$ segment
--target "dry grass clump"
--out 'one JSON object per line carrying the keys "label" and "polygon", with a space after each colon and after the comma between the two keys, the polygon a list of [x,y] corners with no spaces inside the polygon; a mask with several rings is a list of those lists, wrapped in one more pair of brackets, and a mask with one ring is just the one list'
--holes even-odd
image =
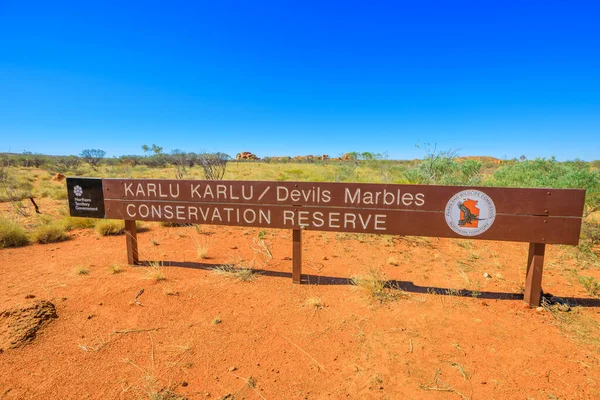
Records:
{"label": "dry grass clump", "polygon": [[208,257],[209,244],[207,240],[206,239],[200,242],[194,239],[194,242],[196,249],[198,257],[202,259],[207,259]]}
{"label": "dry grass clump", "polygon": [[89,229],[94,227],[97,221],[96,219],[79,217],[65,216],[61,221],[66,230],[69,231],[75,229]]}
{"label": "dry grass clump", "polygon": [[542,300],[542,307],[552,315],[556,324],[565,335],[570,339],[583,344],[593,346],[597,352],[600,348],[600,322],[593,318],[590,311],[582,307],[577,307],[559,298],[553,298],[549,301],[545,296]]}
{"label": "dry grass clump", "polygon": [[109,271],[113,274],[118,274],[125,271],[124,270],[119,264],[111,264],[109,267]]}
{"label": "dry grass clump", "polygon": [[102,219],[97,222],[95,228],[98,233],[102,236],[120,235],[124,233],[125,229],[124,222],[120,220]]}
{"label": "dry grass clump", "polygon": [[67,235],[65,227],[61,224],[57,223],[50,223],[52,224],[42,225],[38,226],[34,231],[32,235],[33,240],[38,243],[43,244],[53,243],[68,240],[69,236]]}
{"label": "dry grass clump", "polygon": [[76,275],[89,275],[90,271],[89,269],[83,266],[76,266],[75,271],[74,271]]}
{"label": "dry grass clump", "polygon": [[147,270],[147,279],[153,280],[154,281],[158,283],[159,282],[164,281],[167,279],[163,271],[162,265],[163,266],[162,262],[158,261],[152,261],[150,262],[149,263],[149,267]]}
{"label": "dry grass clump", "polygon": [[160,224],[161,226],[166,227],[186,227],[193,226],[193,224],[189,223],[184,223],[168,221],[162,221]]}
{"label": "dry grass clump", "polygon": [[581,275],[577,277],[579,281],[585,289],[587,293],[591,296],[598,297],[600,294],[600,282],[595,279],[594,277],[590,276],[585,276]]}
{"label": "dry grass clump", "polygon": [[362,275],[355,275],[350,278],[351,283],[355,285],[374,299],[379,301],[381,303],[393,300],[397,298],[397,294],[392,292],[387,282],[385,275],[382,271],[372,268]]}
{"label": "dry grass clump", "polygon": [[325,307],[324,303],[321,298],[314,296],[316,297],[311,297],[306,300],[304,304],[305,304],[305,306],[315,311],[322,309]]}
{"label": "dry grass clump", "polygon": [[232,264],[225,264],[217,266],[213,269],[213,273],[230,278],[233,278],[243,282],[248,282],[253,281],[256,277],[256,272],[251,268],[245,265],[237,267]]}
{"label": "dry grass clump", "polygon": [[26,231],[23,227],[12,221],[6,219],[0,218],[0,248],[17,247],[23,246],[29,244],[29,238]]}
{"label": "dry grass clump", "polygon": [[159,391],[154,391],[149,393],[149,396],[151,400],[187,400],[187,398],[183,396],[179,395],[172,390],[167,388],[164,388]]}

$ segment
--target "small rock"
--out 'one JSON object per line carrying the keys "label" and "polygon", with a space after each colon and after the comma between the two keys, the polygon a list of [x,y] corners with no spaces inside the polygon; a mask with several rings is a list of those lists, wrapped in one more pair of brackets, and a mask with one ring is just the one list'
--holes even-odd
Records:
{"label": "small rock", "polygon": [[186,387],[188,386],[188,382],[187,381],[183,381],[181,384],[182,387]]}
{"label": "small rock", "polygon": [[228,372],[233,372],[237,370],[237,367],[230,367],[229,369],[228,367]]}
{"label": "small rock", "polygon": [[0,348],[5,349],[11,349],[25,345],[34,340],[39,330],[43,328],[54,319],[58,318],[55,305],[49,301],[43,300],[39,300],[27,305],[18,305],[10,309],[4,310],[0,310]]}
{"label": "small rock", "polygon": [[568,304],[564,303],[561,304],[560,303],[558,307],[559,311],[566,312],[570,311],[570,306]]}
{"label": "small rock", "polygon": [[36,297],[35,295],[31,294],[27,294],[25,297],[25,299],[32,299]]}
{"label": "small rock", "polygon": [[542,307],[537,307],[536,310],[538,312],[543,312],[544,310],[544,308]]}
{"label": "small rock", "polygon": [[328,257],[326,256],[322,258],[322,260],[327,261],[328,259]]}
{"label": "small rock", "polygon": [[287,256],[282,259],[284,260],[292,260],[292,258],[288,256]]}
{"label": "small rock", "polygon": [[486,278],[491,279],[493,277],[488,273],[486,271],[483,275],[485,279]]}

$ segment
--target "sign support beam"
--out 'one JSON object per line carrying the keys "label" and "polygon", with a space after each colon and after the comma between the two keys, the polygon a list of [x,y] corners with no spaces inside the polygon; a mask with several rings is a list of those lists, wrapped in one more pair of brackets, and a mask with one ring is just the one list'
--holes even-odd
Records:
{"label": "sign support beam", "polygon": [[542,288],[541,288],[545,248],[545,244],[541,243],[530,243],[526,277],[526,283],[524,295],[524,301],[530,305],[536,307],[540,306]]}
{"label": "sign support beam", "polygon": [[298,229],[293,229],[293,251],[292,260],[293,264],[292,275],[292,279],[293,283],[297,284],[301,284],[302,272],[302,230]]}
{"label": "sign support beam", "polygon": [[125,231],[127,251],[128,265],[139,265],[138,245],[137,236],[137,229],[135,220],[125,220]]}

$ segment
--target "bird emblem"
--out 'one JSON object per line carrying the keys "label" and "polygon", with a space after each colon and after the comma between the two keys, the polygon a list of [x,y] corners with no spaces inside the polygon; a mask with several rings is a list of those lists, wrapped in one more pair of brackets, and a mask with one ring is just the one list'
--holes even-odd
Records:
{"label": "bird emblem", "polygon": [[463,212],[464,216],[464,218],[459,220],[458,224],[460,225],[458,226],[463,226],[471,223],[475,221],[485,220],[480,218],[479,219],[479,215],[472,213],[470,209],[466,206],[465,207],[464,202],[462,203],[458,203],[458,205],[459,209]]}

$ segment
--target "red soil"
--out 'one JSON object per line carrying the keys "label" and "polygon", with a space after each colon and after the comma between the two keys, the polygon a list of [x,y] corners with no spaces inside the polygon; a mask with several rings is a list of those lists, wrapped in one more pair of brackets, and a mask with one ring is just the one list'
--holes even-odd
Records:
{"label": "red soil", "polygon": [[[252,247],[260,230],[203,226],[200,235],[193,227],[167,228],[148,223],[149,231],[139,234],[141,259],[164,261],[165,281],[150,280],[150,268],[123,266],[124,272],[112,275],[109,265],[126,263],[124,237],[100,237],[90,230],[72,232],[69,242],[0,250],[0,311],[27,302],[26,296],[55,303],[58,317],[42,329],[31,344],[0,353],[0,397],[57,399],[108,398],[150,398],[151,393],[169,388],[182,397],[216,399],[231,394],[237,399],[314,399],[493,398],[498,399],[599,398],[598,314],[600,302],[589,297],[570,271],[576,263],[569,248],[548,246],[543,288],[552,294],[585,304],[568,313],[569,321],[559,322],[562,315],[528,308],[518,297],[523,280],[528,244],[475,241],[466,249],[454,240],[365,236],[304,232],[304,271],[311,284],[293,285],[291,281],[291,231],[268,231],[265,239],[274,256],[265,267]],[[350,276],[366,272],[371,267],[379,268],[403,290],[397,300],[381,304],[347,281]],[[241,282],[213,273],[212,268],[219,264],[256,259],[255,268],[263,270],[253,282]],[[208,259],[199,259],[194,242],[208,243]],[[305,303],[309,297],[320,297],[326,308],[315,309]],[[79,265],[89,269],[89,275],[79,275],[74,272]],[[476,290],[472,295],[456,296],[461,288]],[[143,288],[140,307],[134,303],[134,296]],[[585,273],[600,278],[597,270]]]}

